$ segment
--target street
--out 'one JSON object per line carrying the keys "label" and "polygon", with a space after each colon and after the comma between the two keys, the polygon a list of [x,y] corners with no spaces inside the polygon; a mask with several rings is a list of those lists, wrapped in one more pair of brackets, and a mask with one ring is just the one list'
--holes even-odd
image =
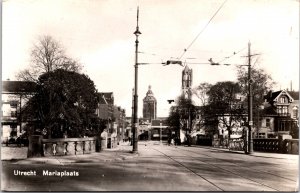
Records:
{"label": "street", "polygon": [[[192,146],[193,147],[179,146],[169,146],[146,142],[139,142],[138,152],[137,156],[129,152],[133,148],[127,144],[119,145],[118,149],[112,150],[105,150],[99,153],[83,155],[62,157],[40,158],[33,158],[15,161],[2,161],[2,182],[1,187],[3,191],[298,191],[298,155],[275,154],[254,152],[254,154],[250,155],[213,148]],[[52,171],[70,172],[75,171],[79,173],[79,176],[47,176],[43,175],[43,170]],[[14,170],[27,171],[36,171],[36,176],[20,176],[14,175]]]}

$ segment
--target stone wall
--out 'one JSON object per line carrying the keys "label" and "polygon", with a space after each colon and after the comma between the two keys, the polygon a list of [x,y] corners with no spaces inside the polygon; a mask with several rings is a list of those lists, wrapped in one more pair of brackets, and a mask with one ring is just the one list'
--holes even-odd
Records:
{"label": "stone wall", "polygon": [[40,135],[33,135],[29,137],[29,141],[28,152],[27,157],[31,157],[52,156],[77,155],[87,154],[93,152],[100,151],[101,144],[100,137],[98,140],[96,137],[88,138],[65,138],[49,139],[45,139]]}
{"label": "stone wall", "polygon": [[86,154],[94,152],[96,152],[96,138],[94,137],[92,138],[72,138],[52,139],[42,139],[42,151],[43,156],[53,156],[72,155],[79,155]]}

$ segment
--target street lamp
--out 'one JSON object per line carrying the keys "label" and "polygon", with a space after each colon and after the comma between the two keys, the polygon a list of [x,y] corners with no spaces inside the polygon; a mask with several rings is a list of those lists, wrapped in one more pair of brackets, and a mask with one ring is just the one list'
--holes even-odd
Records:
{"label": "street lamp", "polygon": [[138,61],[138,45],[139,41],[138,40],[138,36],[142,34],[141,33],[139,30],[138,22],[139,16],[139,6],[137,9],[137,23],[136,30],[134,33],[136,37],[135,46],[135,70],[134,89],[134,99],[133,118],[133,123],[132,127],[133,135],[133,153],[137,153],[138,149],[138,139],[137,132],[138,122],[137,118],[138,100]]}
{"label": "street lamp", "polygon": [[258,54],[253,54],[252,56],[250,50],[251,44],[249,41],[248,46],[248,65],[245,66],[248,66],[248,133],[249,131],[248,138],[248,146],[249,147],[245,148],[245,153],[248,154],[252,154],[253,152],[253,139],[252,134],[253,116],[253,108],[252,110],[253,103],[252,105],[253,101],[252,84],[253,80],[251,78],[251,57]]}
{"label": "street lamp", "polygon": [[251,57],[249,57],[248,60],[249,60],[248,69],[248,129],[249,133],[248,138],[248,143],[249,147],[247,152],[245,153],[250,154],[253,152],[253,141],[252,132],[253,118],[252,101],[252,87],[251,70]]}

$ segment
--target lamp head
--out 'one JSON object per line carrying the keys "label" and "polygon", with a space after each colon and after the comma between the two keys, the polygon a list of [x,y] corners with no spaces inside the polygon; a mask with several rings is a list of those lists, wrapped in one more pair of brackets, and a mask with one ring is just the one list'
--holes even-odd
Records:
{"label": "lamp head", "polygon": [[134,33],[137,37],[142,34],[139,30],[139,27],[137,27],[135,32]]}

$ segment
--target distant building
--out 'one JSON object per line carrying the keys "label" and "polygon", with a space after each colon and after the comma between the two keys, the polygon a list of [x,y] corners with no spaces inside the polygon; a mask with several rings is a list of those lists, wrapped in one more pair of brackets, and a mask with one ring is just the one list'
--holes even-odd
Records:
{"label": "distant building", "polygon": [[149,86],[148,90],[144,99],[143,100],[143,117],[144,119],[148,119],[150,121],[157,118],[157,102],[151,89],[151,86]]}
{"label": "distant building", "polygon": [[22,119],[22,108],[26,103],[31,96],[36,92],[36,83],[28,81],[2,81],[2,117],[1,121],[2,137],[3,141],[8,140],[12,138],[16,138],[24,132],[23,128],[26,121]]}
{"label": "distant building", "polygon": [[106,145],[111,147],[117,145],[115,144],[119,142],[126,138],[126,114],[125,110],[118,106],[114,106],[114,97],[113,92],[99,92],[101,93],[97,93],[98,97],[98,107],[96,110],[96,114],[100,119],[107,120],[108,122],[106,128],[102,133],[102,137],[106,139],[105,145],[106,143]]}
{"label": "distant building", "polygon": [[117,138],[118,142],[123,140],[125,137],[126,128],[125,130],[126,121],[126,116],[125,109],[123,109],[119,106],[114,106],[114,115],[116,130]]}
{"label": "distant building", "polygon": [[125,128],[124,137],[125,141],[130,141],[132,138],[132,117],[125,117]]}
{"label": "distant building", "polygon": [[171,135],[171,130],[170,130],[166,120],[168,118],[157,118],[159,119],[152,120],[151,125],[151,139],[154,140],[167,140]]}
{"label": "distant building", "polygon": [[97,93],[98,97],[98,108],[96,109],[96,113],[98,117],[102,119],[106,119],[111,121],[113,117],[114,109],[114,97],[113,92],[99,92],[101,93]]}
{"label": "distant building", "polygon": [[293,131],[299,131],[299,121],[298,123],[299,115],[299,92],[291,92],[282,90],[274,92],[270,91],[265,97],[264,107],[262,111],[262,118],[259,129],[256,134],[258,138],[272,138],[282,134],[292,134]]}
{"label": "distant building", "polygon": [[191,99],[192,95],[192,69],[191,69],[186,65],[183,71],[182,72],[182,92],[183,96],[187,99]]}

